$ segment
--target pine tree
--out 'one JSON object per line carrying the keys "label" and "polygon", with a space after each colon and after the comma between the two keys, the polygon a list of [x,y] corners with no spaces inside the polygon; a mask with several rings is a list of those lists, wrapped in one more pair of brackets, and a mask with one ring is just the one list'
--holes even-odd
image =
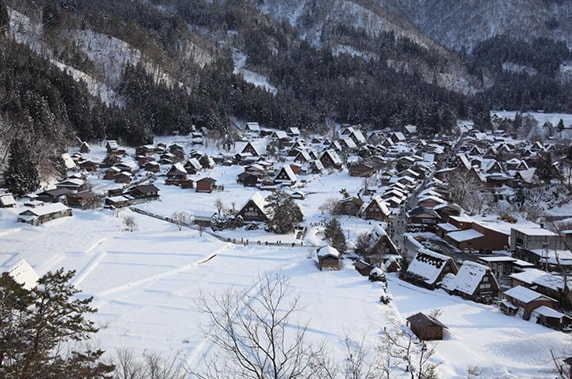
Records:
{"label": "pine tree", "polygon": [[93,322],[85,318],[85,314],[96,312],[96,309],[90,306],[93,297],[80,298],[76,296],[79,292],[70,282],[74,275],[74,271],[65,272],[61,269],[55,272],[49,272],[38,280],[38,284],[32,291],[15,282],[6,272],[0,278],[0,351],[0,372],[2,377],[27,378],[65,378],[80,377],[103,378],[113,370],[113,366],[99,362],[104,351],[88,349],[83,351],[72,350],[76,347],[75,342],[88,340],[97,330]]}
{"label": "pine tree", "polygon": [[0,0],[0,31],[2,31],[8,28],[10,19],[6,5],[4,0]]}
{"label": "pine tree", "polygon": [[284,234],[292,232],[297,224],[299,224],[303,219],[303,215],[299,207],[289,195],[282,191],[276,191],[267,197],[266,200],[267,204],[265,208],[273,215],[268,223],[268,228],[273,231],[280,234]]}
{"label": "pine tree", "polygon": [[331,218],[326,224],[324,234],[330,245],[337,249],[341,253],[345,252],[347,249],[346,239],[339,220],[336,218]]}
{"label": "pine tree", "polygon": [[7,189],[17,196],[21,196],[34,191],[39,187],[40,183],[39,172],[38,174],[37,163],[34,159],[34,155],[29,143],[23,139],[18,138],[12,141],[9,151],[10,155],[9,159],[8,166],[4,173],[4,184]]}

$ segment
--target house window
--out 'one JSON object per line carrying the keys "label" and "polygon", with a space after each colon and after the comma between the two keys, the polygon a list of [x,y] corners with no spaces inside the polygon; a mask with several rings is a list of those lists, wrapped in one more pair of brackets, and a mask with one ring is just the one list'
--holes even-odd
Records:
{"label": "house window", "polygon": [[481,289],[489,289],[491,288],[491,284],[489,283],[481,283],[480,286]]}

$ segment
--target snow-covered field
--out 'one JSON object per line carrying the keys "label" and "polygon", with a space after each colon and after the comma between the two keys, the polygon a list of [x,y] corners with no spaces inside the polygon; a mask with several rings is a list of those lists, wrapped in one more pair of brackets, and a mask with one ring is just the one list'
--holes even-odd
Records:
{"label": "snow-covered field", "polygon": [[[212,348],[201,332],[207,320],[195,304],[199,294],[216,295],[232,288],[254,291],[257,282],[264,273],[283,272],[288,279],[293,293],[299,295],[303,309],[295,316],[301,323],[308,322],[308,339],[317,343],[324,342],[338,361],[344,358],[346,335],[358,341],[365,335],[367,346],[376,346],[384,327],[392,328],[394,319],[401,320],[420,311],[441,310],[440,319],[448,328],[445,340],[436,342],[435,363],[440,363],[439,370],[441,378],[463,378],[474,375],[493,378],[555,378],[549,349],[558,354],[570,347],[570,336],[499,312],[496,307],[467,302],[440,291],[429,291],[410,285],[389,274],[389,290],[394,300],[388,305],[379,302],[381,287],[361,276],[346,259],[344,270],[324,272],[318,270],[313,259],[314,245],[321,243],[311,227],[303,244],[292,236],[270,235],[261,230],[250,231],[240,230],[224,232],[224,238],[249,240],[249,245],[229,243],[193,229],[178,230],[177,226],[126,210],[74,210],[74,216],[35,227],[15,222],[19,209],[0,209],[0,271],[9,267],[22,257],[40,274],[63,267],[78,271],[73,283],[86,295],[92,295],[98,311],[93,317],[101,328],[94,341],[111,354],[117,349],[129,348],[136,352],[155,351],[169,357],[174,357],[192,367],[200,366]],[[215,201],[220,198],[227,207],[241,207],[254,192],[235,183],[237,167],[218,167],[207,173],[225,186],[225,191],[203,194],[162,185],[160,179],[155,183],[161,190],[161,200],[141,205],[146,210],[166,216],[176,211],[216,211]],[[315,224],[325,219],[318,208],[329,198],[340,198],[341,187],[353,194],[363,183],[344,172],[310,179],[303,190],[309,195],[299,202],[308,223]],[[352,239],[372,227],[367,220],[343,218],[342,225]],[[128,215],[135,219],[138,229],[133,232],[124,231],[123,217]],[[256,241],[295,242],[295,246],[267,246]],[[106,182],[93,177],[95,188],[103,188]]]}

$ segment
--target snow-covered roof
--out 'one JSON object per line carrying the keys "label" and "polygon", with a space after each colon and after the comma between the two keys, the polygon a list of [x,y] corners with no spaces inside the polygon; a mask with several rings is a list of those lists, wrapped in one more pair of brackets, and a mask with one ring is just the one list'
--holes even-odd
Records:
{"label": "snow-covered roof", "polygon": [[491,263],[498,262],[515,262],[518,260],[515,258],[513,258],[509,256],[499,255],[501,256],[494,256],[488,257],[482,256],[484,257],[479,257],[480,260]]}
{"label": "snow-covered roof", "polygon": [[[286,181],[295,182],[297,181],[297,177],[292,168],[290,165],[284,165],[280,171],[278,172],[277,177],[273,180],[278,181]],[[288,178],[289,179],[278,179],[278,174],[279,176],[281,172],[284,172]]]}
{"label": "snow-covered roof", "polygon": [[27,215],[40,216],[63,211],[70,209],[62,203],[51,203],[40,207],[27,209],[19,214],[23,216]]}
{"label": "snow-covered roof", "polygon": [[460,230],[455,226],[449,223],[441,223],[436,225],[437,227],[437,228],[441,229],[446,232],[451,232]]}
{"label": "snow-covered roof", "polygon": [[249,200],[255,203],[255,204],[260,210],[264,211],[267,203],[264,196],[259,192],[257,192],[253,194]]}
{"label": "snow-covered roof", "polygon": [[340,255],[339,251],[335,248],[329,245],[326,245],[326,246],[319,248],[317,254],[320,257],[324,257],[328,256],[339,257]]}
{"label": "snow-covered roof", "polygon": [[561,319],[559,318],[567,317],[566,315],[562,313],[557,311],[554,309],[544,305],[541,306],[537,308],[535,308],[532,314],[536,314],[541,315],[545,317],[556,318]]}
{"label": "snow-covered roof", "polygon": [[471,295],[473,294],[489,269],[487,266],[474,262],[466,260],[463,263],[454,279],[448,285],[450,290],[454,289],[466,294]]}
{"label": "snow-covered roof", "polygon": [[61,156],[62,159],[65,167],[67,170],[74,169],[76,166],[76,164],[71,157],[69,153],[63,153]]}
{"label": "snow-covered roof", "polygon": [[484,236],[483,234],[473,229],[466,229],[468,230],[463,230],[455,231],[448,233],[447,236],[453,240],[459,243],[476,239]]}
{"label": "snow-covered roof", "polygon": [[535,224],[518,224],[511,227],[516,231],[520,232],[528,236],[556,236],[557,234],[549,230],[543,228],[539,225]]}
{"label": "snow-covered roof", "polygon": [[443,270],[445,263],[451,259],[450,257],[427,249],[419,249],[417,254],[410,264],[407,270],[408,272],[422,277],[427,284],[434,284]]}
{"label": "snow-covered roof", "polygon": [[1,194],[0,195],[0,205],[6,207],[10,207],[16,205],[16,202],[12,194],[10,193],[3,193]]}
{"label": "snow-covered roof", "polygon": [[7,271],[8,275],[12,277],[13,280],[22,285],[25,289],[30,290],[36,286],[39,276],[33,268],[29,264],[25,259],[20,259],[20,260],[10,267],[9,267]]}
{"label": "snow-covered roof", "polygon": [[328,155],[333,163],[337,165],[341,165],[342,163],[342,161],[338,154],[332,149],[328,149],[324,151],[323,155]]}
{"label": "snow-covered roof", "polygon": [[524,303],[528,303],[540,298],[548,299],[554,301],[554,300],[537,292],[527,288],[519,285],[508,290],[504,292],[505,295],[515,299]]}
{"label": "snow-covered roof", "polygon": [[188,165],[195,169],[196,170],[200,170],[202,169],[202,165],[200,163],[197,158],[191,158],[187,161],[186,165]]}

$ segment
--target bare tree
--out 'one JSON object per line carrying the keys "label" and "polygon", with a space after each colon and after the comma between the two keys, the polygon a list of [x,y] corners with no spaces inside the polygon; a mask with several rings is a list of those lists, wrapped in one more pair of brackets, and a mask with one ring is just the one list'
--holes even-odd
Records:
{"label": "bare tree", "polygon": [[192,216],[190,213],[183,211],[177,211],[172,214],[171,218],[174,223],[178,226],[179,231],[181,231],[183,226],[188,226],[192,221]]}
{"label": "bare tree", "polygon": [[318,370],[325,379],[329,371],[321,349],[314,349],[305,341],[306,325],[295,324],[294,315],[300,309],[299,296],[290,296],[288,281],[283,274],[267,274],[259,278],[256,287],[257,291],[254,295],[250,292],[230,290],[219,296],[212,297],[202,294],[197,302],[199,309],[206,313],[210,321],[210,328],[205,331],[205,335],[219,349],[211,356],[207,357],[206,371],[200,372],[188,368],[191,375],[197,378],[306,378],[313,377]]}
{"label": "bare tree", "polygon": [[409,330],[397,325],[391,330],[383,332],[381,345],[377,349],[381,355],[382,369],[386,378],[390,378],[394,370],[409,373],[411,379],[432,379],[437,378],[437,370],[438,364],[433,363],[431,359],[435,353],[435,347],[424,341],[419,341]]}
{"label": "bare tree", "polygon": [[379,346],[373,349],[366,345],[365,340],[365,333],[359,342],[354,340],[349,337],[349,333],[346,333],[345,341],[347,358],[346,358],[343,370],[343,378],[348,379],[375,379],[383,377],[389,378],[390,372],[389,368],[384,360],[384,356]]}
{"label": "bare tree", "polygon": [[217,198],[214,204],[217,209],[218,215],[221,216],[223,215],[223,211],[225,210],[225,206],[223,202],[220,198]]}
{"label": "bare tree", "polygon": [[460,173],[456,173],[450,177],[448,182],[451,199],[460,205],[465,210],[479,213],[481,211],[486,199],[483,192],[483,185],[475,176],[468,173],[464,174]]}
{"label": "bare tree", "polygon": [[329,198],[321,205],[318,208],[322,214],[324,214],[333,215],[336,209],[338,202],[339,201],[335,198]]}
{"label": "bare tree", "polygon": [[122,349],[117,351],[115,361],[114,359],[115,369],[113,377],[119,379],[184,379],[184,371],[177,362],[176,358],[170,359],[163,357],[161,354],[152,352],[151,353],[145,352],[140,359],[136,357],[132,350]]}
{"label": "bare tree", "polygon": [[136,231],[138,228],[138,226],[135,220],[132,216],[127,216],[123,217],[123,222],[126,230],[130,232]]}

